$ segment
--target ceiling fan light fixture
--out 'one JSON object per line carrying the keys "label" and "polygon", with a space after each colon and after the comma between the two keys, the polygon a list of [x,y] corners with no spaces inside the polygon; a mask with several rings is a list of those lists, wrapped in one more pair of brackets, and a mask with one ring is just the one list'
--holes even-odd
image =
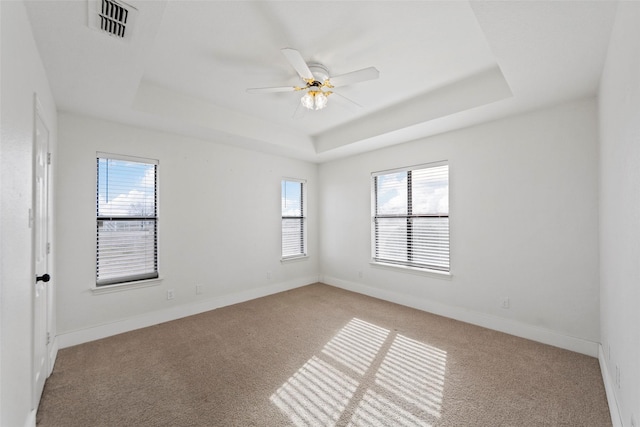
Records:
{"label": "ceiling fan light fixture", "polygon": [[328,96],[332,92],[324,92],[314,87],[309,90],[302,96],[301,100],[301,104],[306,108],[310,110],[318,110],[322,109],[326,107],[328,102]]}
{"label": "ceiling fan light fixture", "polygon": [[305,108],[309,109],[313,109],[314,107],[314,96],[309,92],[308,92],[303,95],[301,99],[301,103]]}
{"label": "ceiling fan light fixture", "polygon": [[328,102],[328,97],[322,92],[317,92],[315,95],[315,109],[318,110],[325,108]]}

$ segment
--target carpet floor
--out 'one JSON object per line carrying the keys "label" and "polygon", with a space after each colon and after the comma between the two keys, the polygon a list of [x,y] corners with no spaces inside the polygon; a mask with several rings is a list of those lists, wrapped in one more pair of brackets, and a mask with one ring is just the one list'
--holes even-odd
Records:
{"label": "carpet floor", "polygon": [[88,343],[60,350],[52,375],[47,381],[37,416],[37,426],[405,426],[611,426],[598,359],[453,320],[321,284],[316,284]]}

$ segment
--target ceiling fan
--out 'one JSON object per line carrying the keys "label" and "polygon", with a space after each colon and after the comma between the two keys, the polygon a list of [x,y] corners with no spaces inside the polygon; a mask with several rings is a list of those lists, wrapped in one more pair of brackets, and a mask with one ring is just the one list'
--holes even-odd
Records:
{"label": "ceiling fan", "polygon": [[324,65],[317,63],[307,63],[302,56],[297,50],[289,48],[280,49],[287,60],[296,71],[304,82],[304,86],[294,86],[251,88],[247,89],[247,93],[268,93],[298,91],[304,91],[305,93],[301,99],[301,104],[308,109],[312,109],[319,110],[327,106],[328,96],[334,93],[330,89],[369,80],[377,79],[379,76],[379,71],[374,67],[370,67],[340,75],[330,77],[327,69]]}

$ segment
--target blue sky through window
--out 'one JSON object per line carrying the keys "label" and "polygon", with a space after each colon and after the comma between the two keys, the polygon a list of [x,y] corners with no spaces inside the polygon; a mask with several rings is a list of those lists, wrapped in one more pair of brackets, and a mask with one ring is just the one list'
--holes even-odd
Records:
{"label": "blue sky through window", "polygon": [[302,216],[302,185],[300,182],[283,180],[281,184],[281,202],[282,216]]}
{"label": "blue sky through window", "polygon": [[[449,214],[448,185],[448,166],[432,167],[412,170],[412,208],[414,214]],[[407,183],[408,175],[407,171],[395,172],[376,176],[376,194],[377,200],[376,215],[404,215],[408,213],[408,194]]]}
{"label": "blue sky through window", "polygon": [[377,198],[377,214],[385,215],[386,214],[407,214],[407,171],[392,173],[377,176],[376,180],[377,190],[376,188]]}
{"label": "blue sky through window", "polygon": [[133,215],[140,216],[155,215],[155,164],[143,163],[122,160],[99,158],[98,163],[98,215],[103,216]]}

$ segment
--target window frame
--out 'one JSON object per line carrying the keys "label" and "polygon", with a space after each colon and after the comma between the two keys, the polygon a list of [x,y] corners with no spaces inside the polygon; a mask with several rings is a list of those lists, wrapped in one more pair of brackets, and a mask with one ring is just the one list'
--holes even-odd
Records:
{"label": "window frame", "polygon": [[[96,251],[94,285],[92,289],[95,293],[101,293],[156,285],[161,281],[160,272],[160,254],[159,233],[160,225],[159,181],[159,160],[120,154],[101,152],[96,152],[96,194],[96,240],[95,245]],[[126,275],[112,279],[99,280],[99,234],[101,221],[154,221],[154,271],[150,273]],[[140,216],[132,215],[126,216],[118,215],[114,216],[104,215],[99,215],[100,179],[99,174],[100,160],[111,160],[150,165],[154,165],[154,185],[155,215]]]}
{"label": "window frame", "polygon": [[[307,231],[308,227],[307,222],[307,180],[296,178],[283,177],[280,182],[281,229],[281,237],[280,242],[281,246],[280,250],[281,262],[305,258],[308,258]],[[290,255],[284,255],[284,245],[283,241],[284,235],[284,229],[283,225],[285,219],[299,219],[301,222],[300,238],[301,242],[301,251],[298,253]],[[300,216],[283,215],[283,205],[282,201],[285,195],[282,188],[285,182],[293,183],[297,183],[301,185],[301,192],[300,196],[301,200],[300,207],[301,209]]]}
{"label": "window frame", "polygon": [[[375,266],[386,267],[394,269],[401,269],[410,272],[429,275],[435,277],[451,277],[451,253],[450,204],[447,208],[447,214],[413,214],[410,209],[413,205],[411,188],[412,184],[410,177],[407,178],[407,214],[397,214],[377,215],[377,205],[378,201],[377,192],[377,177],[402,172],[408,172],[438,167],[447,166],[447,198],[450,193],[450,165],[448,160],[433,162],[379,171],[371,173],[371,258],[370,263]],[[407,234],[407,258],[412,251],[411,245],[415,237],[411,229],[411,221],[416,218],[432,218],[447,218],[447,269],[438,268],[433,265],[420,264],[406,260],[405,262],[378,257],[377,219],[382,218],[405,218],[407,222],[407,233],[411,232],[411,235]]]}

